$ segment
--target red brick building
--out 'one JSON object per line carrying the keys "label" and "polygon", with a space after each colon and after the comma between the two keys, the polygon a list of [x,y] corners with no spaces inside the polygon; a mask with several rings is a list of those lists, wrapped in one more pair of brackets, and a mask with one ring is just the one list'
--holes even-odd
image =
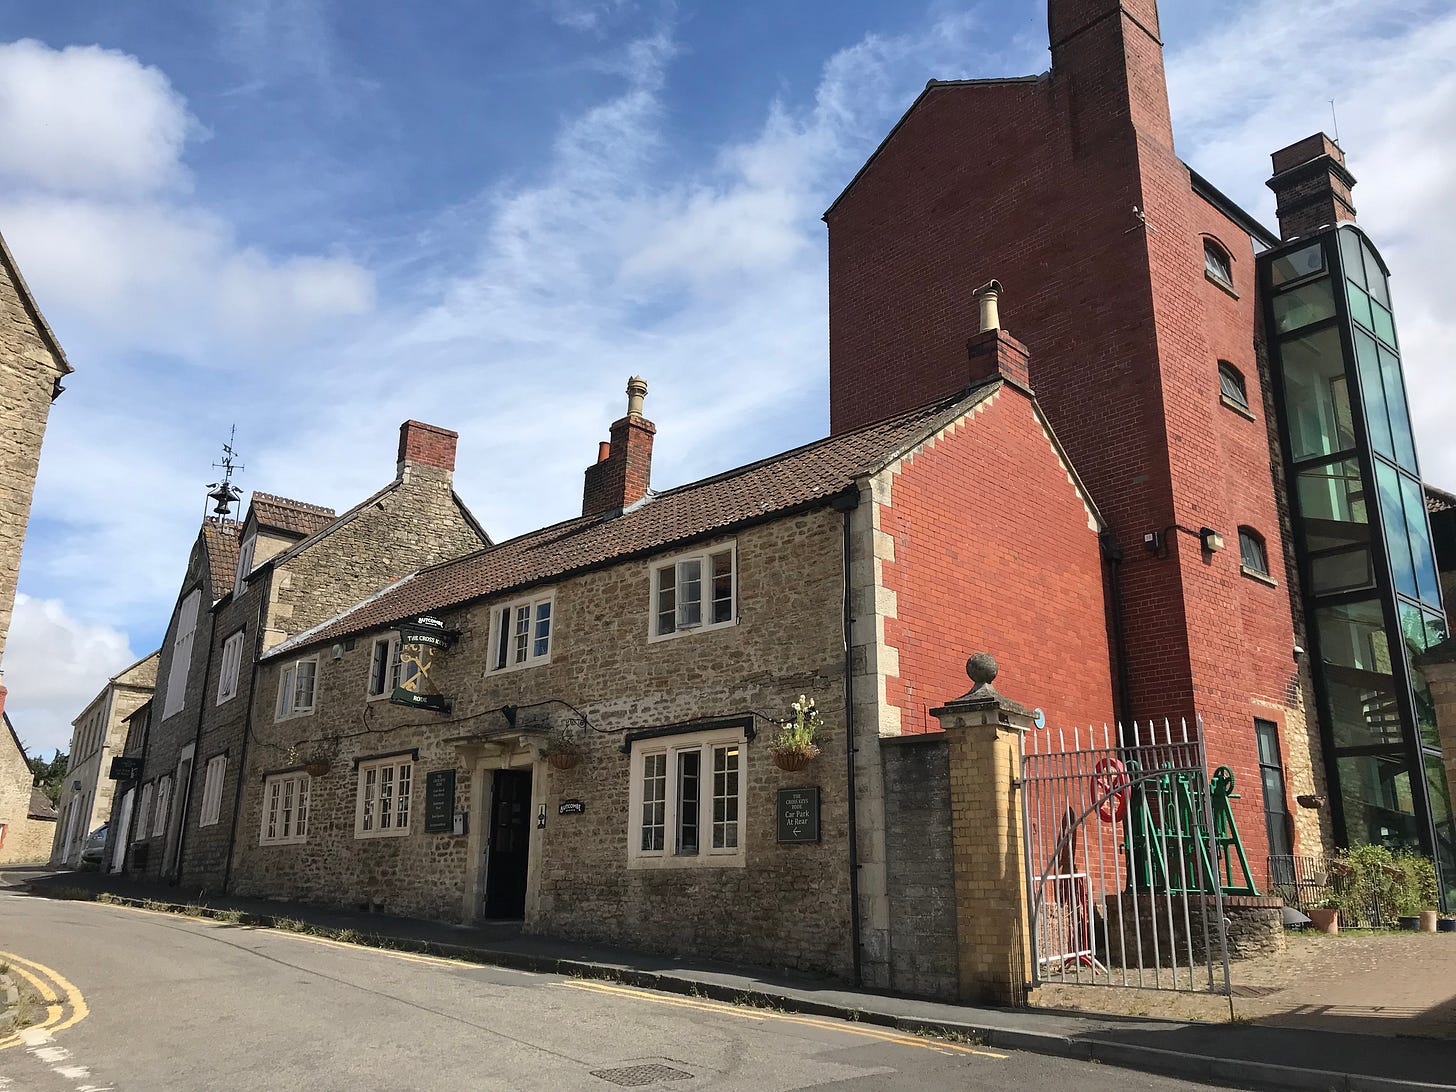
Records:
{"label": "red brick building", "polygon": [[[1262,862],[1268,852],[1318,854],[1342,837],[1337,809],[1296,806],[1296,796],[1328,801],[1326,758],[1308,661],[1299,555],[1292,541],[1276,394],[1265,349],[1260,254],[1282,243],[1183,163],[1174,150],[1156,0],[1049,0],[1051,70],[1037,77],[931,82],[829,210],[831,429],[838,433],[964,387],[977,288],[994,277],[1005,285],[1001,316],[1030,349],[1030,384],[1105,519],[1104,569],[1120,719],[1202,717],[1211,764],[1231,767],[1242,795],[1235,810],[1251,860]],[[1354,218],[1342,156],[1327,140],[1312,138],[1275,155],[1275,180],[1285,241]],[[1039,586],[1055,590],[1085,577],[1033,564]],[[933,562],[905,564],[900,580],[937,579]],[[994,650],[1010,662],[1035,636],[1019,633]],[[1060,608],[1051,603],[1045,625],[1058,625]]]}

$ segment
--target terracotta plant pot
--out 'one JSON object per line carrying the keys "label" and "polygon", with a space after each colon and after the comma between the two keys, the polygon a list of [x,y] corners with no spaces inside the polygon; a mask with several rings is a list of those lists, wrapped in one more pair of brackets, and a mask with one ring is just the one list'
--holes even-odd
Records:
{"label": "terracotta plant pot", "polygon": [[772,755],[775,765],[780,769],[791,772],[801,770],[818,756],[796,751],[773,751]]}
{"label": "terracotta plant pot", "polygon": [[1421,912],[1419,916],[1419,928],[1420,932],[1433,933],[1437,931],[1438,913],[1433,910]]}
{"label": "terracotta plant pot", "polygon": [[1336,936],[1339,932],[1339,909],[1312,908],[1307,912],[1312,925],[1322,933]]}
{"label": "terracotta plant pot", "polygon": [[547,761],[553,768],[564,771],[575,768],[580,763],[580,755],[574,752],[554,752],[547,755]]}

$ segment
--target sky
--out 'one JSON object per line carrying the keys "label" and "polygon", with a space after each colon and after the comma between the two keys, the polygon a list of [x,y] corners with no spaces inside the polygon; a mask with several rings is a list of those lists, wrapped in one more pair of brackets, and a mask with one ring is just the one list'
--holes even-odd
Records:
{"label": "sky", "polygon": [[[345,509],[392,478],[399,423],[413,417],[460,432],[456,488],[497,540],[578,514],[582,472],[624,406],[626,377],[648,378],[647,415],[657,423],[653,485],[665,489],[811,440],[827,432],[826,208],[928,80],[1032,74],[1048,67],[1044,0],[443,0],[410,6],[373,0],[80,0],[48,5],[0,0],[0,228],[76,371],[50,417],[4,667],[11,716],[33,754],[67,747],[71,722],[115,672],[158,646],[169,620],[222,446],[235,425],[241,486]],[[1456,247],[1456,11],[1448,0],[1163,0],[1162,25],[1177,146],[1183,159],[1272,228],[1268,153],[1338,121],[1361,220],[1388,259],[1425,478],[1456,488],[1455,395],[1445,360],[1456,333],[1447,268]]]}

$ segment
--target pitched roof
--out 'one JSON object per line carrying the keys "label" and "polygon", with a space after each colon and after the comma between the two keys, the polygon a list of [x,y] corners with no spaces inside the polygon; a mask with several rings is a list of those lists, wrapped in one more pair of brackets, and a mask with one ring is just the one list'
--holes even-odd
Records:
{"label": "pitched roof", "polygon": [[46,795],[43,789],[37,786],[32,786],[28,811],[28,818],[47,820],[56,820],[58,816],[57,809]]}
{"label": "pitched roof", "polygon": [[864,475],[876,472],[900,454],[1001,388],[999,379],[906,413],[649,497],[616,516],[574,518],[409,575],[340,615],[275,647],[263,658],[386,625],[408,617],[553,579],[805,508],[825,506]]}
{"label": "pitched roof", "polygon": [[1426,509],[1429,514],[1433,515],[1450,511],[1456,511],[1456,495],[1426,484],[1424,488]]}
{"label": "pitched roof", "polygon": [[332,509],[265,493],[253,492],[251,500],[251,511],[260,526],[306,537],[317,533],[334,520],[336,512]]}
{"label": "pitched roof", "polygon": [[40,334],[51,350],[63,374],[70,374],[74,372],[74,368],[69,362],[60,344],[40,310],[4,238],[0,234],[0,258],[7,267],[10,278],[23,304],[29,312]]}
{"label": "pitched roof", "polygon": [[109,682],[149,689],[155,686],[157,668],[161,650],[158,649],[118,672],[110,678]]}
{"label": "pitched roof", "polygon": [[231,591],[236,574],[239,553],[238,524],[232,521],[215,521],[209,518],[203,525],[202,532],[207,544],[213,599],[220,599]]}
{"label": "pitched roof", "polygon": [[0,709],[0,717],[3,717],[3,723],[23,761],[29,761],[23,744],[14,726],[8,713]]}

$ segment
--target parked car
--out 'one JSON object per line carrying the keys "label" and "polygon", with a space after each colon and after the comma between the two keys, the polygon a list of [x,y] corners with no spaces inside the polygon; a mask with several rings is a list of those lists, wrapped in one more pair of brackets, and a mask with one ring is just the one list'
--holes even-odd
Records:
{"label": "parked car", "polygon": [[103,860],[105,852],[108,824],[104,823],[90,834],[85,843],[81,852],[80,861],[83,866],[93,865],[100,866]]}

